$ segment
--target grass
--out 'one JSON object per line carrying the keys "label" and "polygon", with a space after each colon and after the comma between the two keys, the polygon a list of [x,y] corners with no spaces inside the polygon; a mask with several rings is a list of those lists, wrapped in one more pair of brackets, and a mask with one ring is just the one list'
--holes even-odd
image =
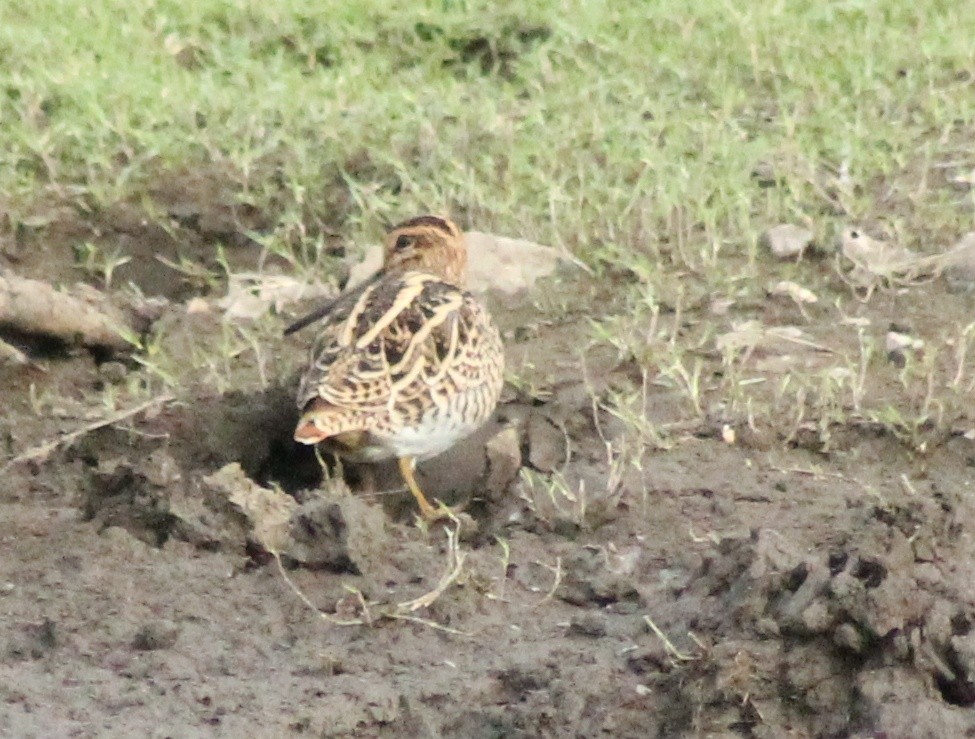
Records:
{"label": "grass", "polygon": [[[856,312],[856,301],[820,263],[772,264],[758,245],[763,228],[785,220],[811,226],[821,247],[829,248],[842,226],[853,222],[921,251],[935,250],[971,227],[972,194],[946,185],[948,176],[975,167],[972,141],[975,16],[948,1],[732,2],[709,0],[679,7],[662,3],[429,1],[391,7],[377,0],[320,3],[314,10],[283,0],[21,2],[0,6],[0,196],[11,232],[41,223],[51,202],[66,203],[82,214],[104,213],[120,202],[135,203],[167,229],[172,225],[155,200],[159,181],[203,171],[227,185],[237,206],[261,212],[267,225],[251,236],[300,267],[318,264],[329,233],[356,243],[377,238],[383,224],[420,211],[450,211],[468,226],[530,238],[570,249],[608,290],[623,294],[619,315],[597,315],[594,340],[608,341],[653,373],[656,382],[687,398],[686,413],[703,417],[722,402],[740,417],[775,413],[794,419],[796,403],[818,417],[855,411],[865,415],[861,340],[851,328],[832,360],[796,377],[766,381],[734,356],[715,357],[712,347],[731,319],[708,317],[709,300],[721,296],[737,307],[760,304],[770,279],[792,279],[820,293],[833,307],[813,319],[836,324],[836,314]],[[927,375],[965,373],[953,359],[971,338],[961,322],[928,339]],[[907,428],[932,408],[931,392],[917,393],[901,378],[900,415],[881,413],[891,394],[879,391],[872,411]],[[125,255],[83,243],[75,246],[81,269],[102,274],[106,284]],[[869,369],[882,362],[882,351],[871,352]]]}
{"label": "grass", "polygon": [[[115,522],[113,493],[90,463],[130,459],[133,475],[150,469],[139,451],[158,448],[126,421],[176,399],[158,447],[182,467],[185,494],[237,431],[233,454],[261,456],[274,430],[245,428],[272,396],[259,396],[306,360],[296,340],[284,349],[280,315],[251,323],[225,321],[218,305],[246,235],[298,273],[327,270],[346,257],[333,247],[374,242],[386,223],[426,211],[449,211],[465,226],[567,248],[588,269],[539,289],[511,341],[507,387],[564,431],[567,449],[550,474],[523,467],[510,495],[482,499],[496,544],[466,551],[449,531],[441,578],[422,589],[411,571],[424,561],[405,550],[340,593],[306,590],[333,601],[323,613],[284,569],[280,572],[299,599],[330,625],[402,620],[457,635],[498,600],[505,629],[529,625],[576,580],[592,589],[597,624],[631,612],[607,583],[632,582],[642,601],[672,598],[644,619],[670,667],[645,685],[637,667],[612,685],[638,689],[610,706],[617,730],[627,731],[627,712],[654,717],[665,732],[791,725],[833,735],[881,713],[857,699],[857,667],[882,661],[898,670],[893,703],[910,693],[909,666],[952,703],[969,704],[971,694],[952,634],[967,630],[966,595],[944,565],[958,539],[975,429],[975,291],[951,293],[941,279],[921,285],[882,284],[868,296],[850,284],[834,243],[847,226],[925,254],[936,254],[973,228],[975,154],[975,17],[965,4],[943,0],[700,0],[690,3],[523,0],[350,1],[232,0],[8,0],[0,5],[0,266],[62,281],[47,262],[69,262],[68,275],[120,293],[137,262],[179,275],[183,287],[125,371],[99,374],[85,356],[0,371],[12,389],[4,443],[13,463],[42,458],[119,422],[120,441],[96,442],[50,480],[25,468],[22,489],[47,504],[93,474],[80,499],[99,526]],[[837,630],[801,637],[777,613],[799,560],[830,565],[835,552],[882,556],[894,576],[846,627],[856,631],[846,655]],[[921,601],[907,623],[929,655],[911,664],[868,635],[871,620],[899,617],[883,596],[915,577]],[[775,261],[759,241],[765,228],[785,221],[810,228],[816,248],[801,260]],[[179,199],[224,207],[238,219],[235,233],[193,231]],[[133,512],[157,516],[164,498],[153,480],[133,482]],[[787,279],[818,298],[801,306],[769,289]],[[427,594],[396,603],[388,575],[403,569],[402,585]],[[888,330],[918,341],[894,358],[887,351]],[[718,545],[754,527],[763,531],[739,552]],[[799,667],[820,637],[831,642],[823,660]],[[765,587],[770,607],[740,596],[741,586]],[[475,716],[523,719],[496,701]],[[687,627],[702,604],[708,607],[699,640]],[[605,635],[641,643],[628,622]],[[553,642],[551,624],[519,640]],[[841,678],[799,684],[839,664]],[[469,594],[438,601],[447,588],[467,582]],[[681,652],[668,635],[684,633],[695,644]],[[849,598],[824,605],[846,620]],[[958,444],[942,456],[930,452],[948,437]],[[477,631],[478,636],[505,645],[502,631]],[[843,687],[836,705],[824,706],[833,686]],[[409,640],[395,671],[410,666]],[[581,552],[601,571],[590,579]]]}
{"label": "grass", "polygon": [[[1,191],[22,201],[50,186],[102,203],[143,195],[155,175],[206,165],[228,170],[245,200],[330,220],[328,196],[339,177],[356,203],[351,221],[375,228],[376,221],[423,208],[450,208],[467,213],[473,222],[571,246],[585,259],[598,260],[602,246],[637,249],[679,209],[702,231],[688,257],[706,261],[717,252],[753,253],[755,234],[768,219],[815,218],[831,198],[843,199],[854,217],[875,217],[868,183],[912,167],[955,158],[974,111],[969,89],[975,65],[968,43],[975,21],[950,3],[754,3],[744,10],[718,1],[680,10],[644,5],[623,9],[581,2],[510,3],[500,12],[489,2],[427,2],[389,12],[380,2],[324,3],[317,14],[299,12],[289,2],[212,2],[193,6],[164,2],[10,3],[0,17],[0,52],[4,58]],[[848,172],[858,186],[829,197],[821,191],[822,169]],[[784,185],[761,190],[751,174],[763,162]]]}

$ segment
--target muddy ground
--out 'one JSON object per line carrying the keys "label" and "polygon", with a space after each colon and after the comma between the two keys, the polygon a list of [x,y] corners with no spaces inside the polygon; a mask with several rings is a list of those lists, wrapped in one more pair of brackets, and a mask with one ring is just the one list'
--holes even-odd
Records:
{"label": "muddy ground", "polygon": [[[227,360],[224,389],[187,367],[168,402],[88,433],[45,459],[6,467],[0,480],[0,732],[12,736],[550,736],[935,737],[975,735],[975,509],[970,406],[957,409],[919,444],[878,423],[829,421],[828,439],[821,426],[722,415],[718,408],[696,416],[673,386],[642,375],[633,358],[608,346],[593,346],[582,369],[578,358],[594,312],[616,310],[614,287],[580,274],[553,281],[539,296],[489,300],[505,333],[511,365],[533,380],[508,387],[496,421],[470,442],[421,467],[421,483],[447,502],[462,503],[477,526],[453,550],[446,529],[421,530],[413,522],[411,501],[400,491],[352,495],[324,477],[318,460],[291,444],[293,383],[310,336],[281,337],[268,329],[260,384],[253,352]],[[97,215],[62,207],[38,229],[5,233],[0,261],[25,276],[80,280],[73,246],[90,239],[134,256],[113,278],[169,299],[161,346],[172,353],[219,345],[225,330],[219,312],[186,312],[187,300],[216,294],[154,260],[156,252],[213,266],[216,242],[226,244],[233,269],[253,269],[261,254],[243,233],[262,225],[228,207],[211,185],[185,184],[154,194],[173,221],[166,230],[141,217],[136,205]],[[0,461],[107,415],[105,393],[117,392],[123,409],[164,391],[143,366],[57,347],[32,345],[34,366],[1,368]],[[929,338],[950,321],[969,323],[973,296],[937,281],[901,290],[882,290],[856,309],[881,333],[891,321]],[[228,486],[279,485],[303,505],[291,528],[304,547],[281,561],[303,602],[226,496]],[[733,319],[759,318],[768,325],[799,323],[823,345],[849,343],[850,333],[822,303],[800,316],[795,305],[771,300],[712,315],[704,304],[683,306],[684,319],[726,325]],[[641,435],[602,408],[614,393],[642,396],[657,434]],[[829,258],[810,259],[803,275],[820,290],[849,295]],[[121,388],[144,377],[150,389],[128,403]],[[436,586],[461,557],[455,580],[441,593]],[[391,470],[379,470],[380,490],[398,484]],[[718,358],[705,356],[708,380],[721,374]],[[364,475],[345,470],[353,490]]]}

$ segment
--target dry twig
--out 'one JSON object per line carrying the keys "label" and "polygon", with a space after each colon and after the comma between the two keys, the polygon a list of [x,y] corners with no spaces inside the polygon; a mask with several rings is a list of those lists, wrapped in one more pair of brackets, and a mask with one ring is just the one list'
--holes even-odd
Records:
{"label": "dry twig", "polygon": [[414,599],[394,604],[380,610],[374,616],[370,611],[369,606],[359,590],[354,588],[346,588],[356,595],[363,617],[351,619],[340,619],[336,615],[324,612],[316,606],[312,602],[286,572],[280,559],[280,552],[274,549],[268,549],[274,557],[279,571],[288,586],[304,605],[317,614],[323,620],[336,626],[371,626],[381,619],[406,621],[422,625],[457,636],[468,636],[472,634],[414,615],[415,611],[432,605],[462,574],[466,554],[459,549],[457,537],[459,532],[447,529],[448,545],[447,550],[448,562],[447,569],[434,589]]}
{"label": "dry twig", "polygon": [[93,422],[73,431],[65,433],[55,439],[47,441],[24,452],[10,459],[0,470],[0,474],[21,463],[38,460],[42,461],[59,448],[68,446],[81,437],[96,430],[119,423],[152,408],[161,406],[173,400],[174,396],[170,394],[165,394],[146,401],[136,406]]}
{"label": "dry twig", "polygon": [[447,529],[446,533],[448,538],[448,567],[435,588],[429,592],[415,599],[397,604],[397,611],[413,612],[421,608],[428,607],[440,597],[460,576],[467,554],[460,551],[457,542],[458,531]]}
{"label": "dry twig", "polygon": [[550,589],[542,599],[531,607],[533,610],[543,605],[552,599],[560,586],[563,579],[563,573],[561,557],[557,557],[555,566],[551,566],[541,562],[536,562],[541,566],[553,572],[553,583]]}
{"label": "dry twig", "polygon": [[684,662],[693,661],[695,658],[678,650],[664,633],[659,628],[648,615],[644,615],[644,620],[648,626],[661,641],[666,651],[672,658],[678,662]]}

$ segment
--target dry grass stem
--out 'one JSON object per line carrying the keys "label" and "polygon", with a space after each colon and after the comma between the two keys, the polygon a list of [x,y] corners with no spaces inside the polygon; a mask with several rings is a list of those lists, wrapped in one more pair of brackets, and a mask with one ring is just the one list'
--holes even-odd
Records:
{"label": "dry grass stem", "polygon": [[459,577],[463,570],[463,565],[466,558],[466,553],[460,551],[457,540],[459,529],[452,530],[447,529],[447,556],[448,562],[446,570],[435,588],[429,592],[417,598],[397,604],[397,611],[406,611],[411,612],[431,606]]}
{"label": "dry grass stem", "polygon": [[562,558],[557,556],[555,565],[551,566],[539,561],[535,563],[553,572],[553,584],[543,598],[538,602],[532,606],[533,610],[538,608],[552,600],[558,588],[561,584],[563,577]]}
{"label": "dry grass stem", "polygon": [[696,658],[678,650],[669,639],[659,628],[648,615],[644,615],[644,620],[656,636],[660,639],[669,655],[678,662],[688,662],[692,661]]}
{"label": "dry grass stem", "polygon": [[45,442],[18,455],[9,460],[0,471],[4,472],[16,465],[31,461],[42,461],[59,448],[70,446],[74,442],[83,436],[99,429],[119,423],[150,409],[160,407],[174,400],[176,396],[165,394],[151,399],[139,404],[134,407],[95,421],[71,432],[66,433],[55,439]]}

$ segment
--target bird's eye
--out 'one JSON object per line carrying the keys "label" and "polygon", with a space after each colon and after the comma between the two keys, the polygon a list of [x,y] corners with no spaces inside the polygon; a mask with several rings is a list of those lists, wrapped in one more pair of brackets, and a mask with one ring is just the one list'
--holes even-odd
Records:
{"label": "bird's eye", "polygon": [[405,250],[413,244],[414,238],[408,235],[400,235],[397,239],[394,245],[394,251],[400,252]]}

